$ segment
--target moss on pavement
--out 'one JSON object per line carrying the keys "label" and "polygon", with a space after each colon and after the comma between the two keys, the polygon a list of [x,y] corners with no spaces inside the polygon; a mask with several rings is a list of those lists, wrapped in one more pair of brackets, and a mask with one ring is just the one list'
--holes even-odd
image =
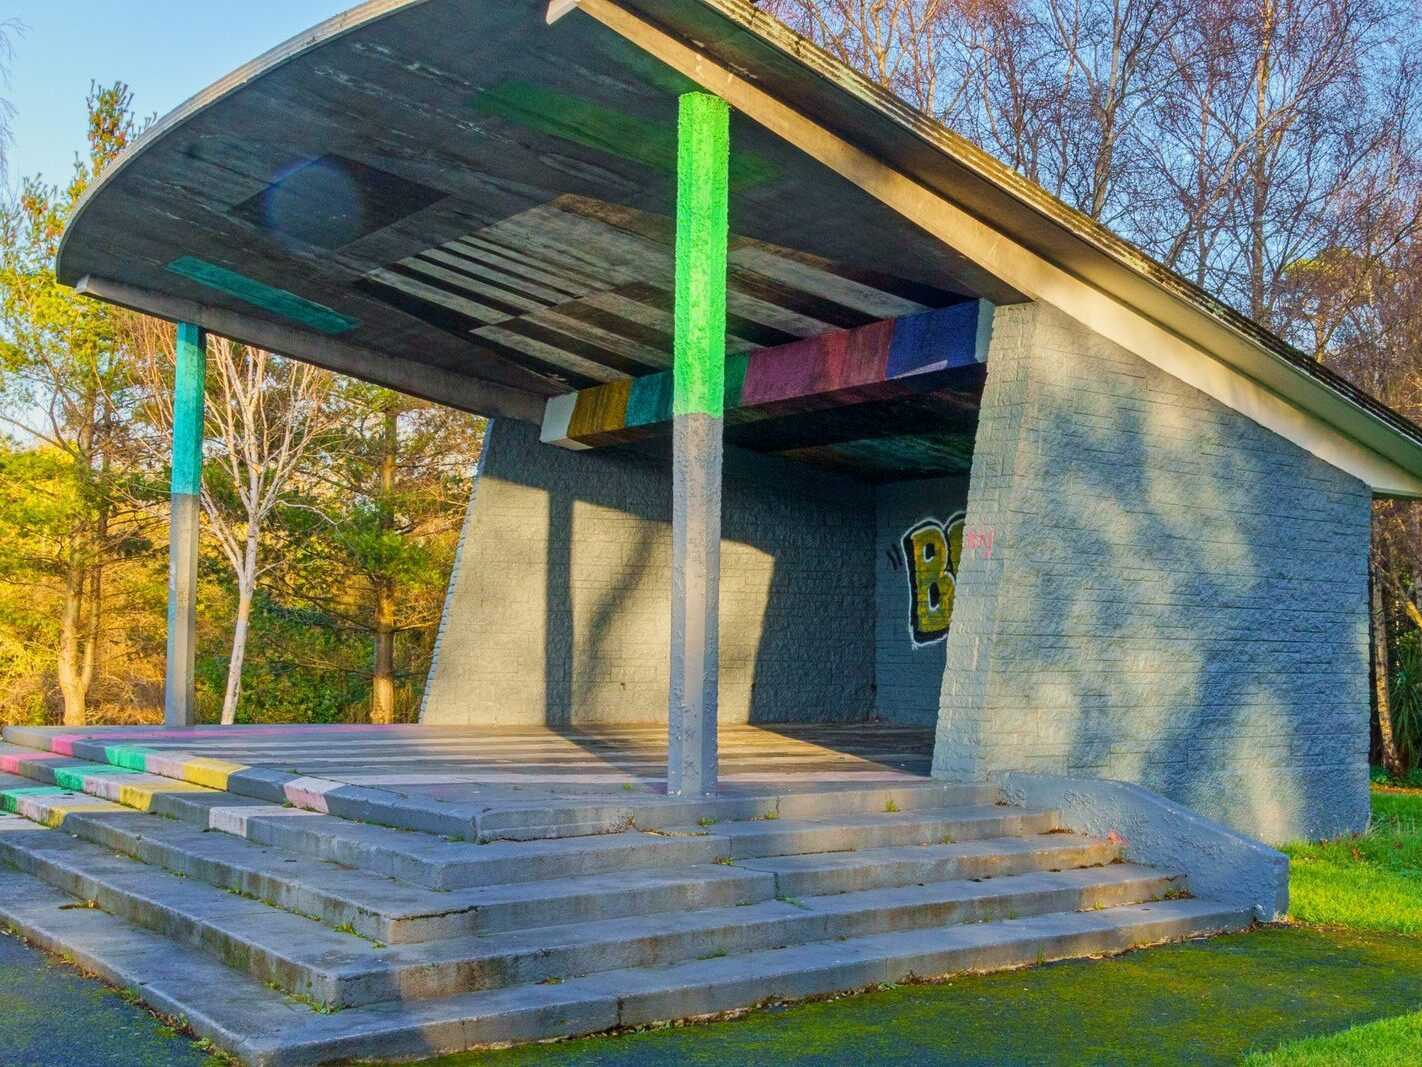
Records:
{"label": "moss on pavement", "polygon": [[759,1013],[734,1021],[435,1060],[440,1067],[569,1067],[576,1065],[711,1064],[769,1063],[798,1065],[865,1064],[1052,1065],[1121,1064],[1145,1065],[1234,1064],[1245,1054],[1299,1038],[1330,1033],[1396,1013],[1401,1005],[1422,1003],[1422,939],[1375,933],[1276,927],[1247,934],[1154,949],[1102,961],[1077,961],[994,975],[961,977],[943,985],[903,987],[840,1000]]}

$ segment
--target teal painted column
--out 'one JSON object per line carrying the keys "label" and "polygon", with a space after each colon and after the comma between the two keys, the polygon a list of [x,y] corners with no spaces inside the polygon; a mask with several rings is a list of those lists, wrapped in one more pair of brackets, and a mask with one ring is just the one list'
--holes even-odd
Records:
{"label": "teal painted column", "polygon": [[198,327],[180,323],[177,334],[176,361],[173,406],[173,444],[171,502],[170,566],[164,727],[175,728],[196,725],[195,685],[194,681],[200,501],[204,429],[204,400],[206,369],[206,333]]}
{"label": "teal painted column", "polygon": [[717,722],[719,631],[719,586],[726,326],[729,187],[729,106],[716,96],[692,92],[680,98],[675,311],[672,602],[668,788],[669,795],[711,795],[717,791]]}

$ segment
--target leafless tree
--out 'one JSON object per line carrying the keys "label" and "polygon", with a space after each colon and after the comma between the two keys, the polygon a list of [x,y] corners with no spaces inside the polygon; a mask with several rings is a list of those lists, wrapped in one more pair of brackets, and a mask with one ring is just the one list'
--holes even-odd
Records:
{"label": "leafless tree", "polygon": [[[259,580],[276,564],[276,556],[265,543],[273,515],[285,505],[294,482],[333,423],[331,375],[319,369],[221,338],[209,340],[206,415],[207,455],[200,502],[211,532],[234,572],[238,597],[221,720],[225,726],[235,723],[254,599]],[[163,341],[144,346],[153,355],[149,375],[153,422],[166,430],[165,442],[171,442],[172,412],[171,391],[165,387],[173,364],[173,330],[145,319],[150,336],[161,333]]]}
{"label": "leafless tree", "polygon": [[[11,18],[0,22],[0,90],[8,90],[11,84],[10,77],[16,39],[24,33],[24,25],[17,19]],[[12,124],[15,113],[12,102],[4,95],[0,95],[0,182],[8,177],[8,154],[13,142]]]}

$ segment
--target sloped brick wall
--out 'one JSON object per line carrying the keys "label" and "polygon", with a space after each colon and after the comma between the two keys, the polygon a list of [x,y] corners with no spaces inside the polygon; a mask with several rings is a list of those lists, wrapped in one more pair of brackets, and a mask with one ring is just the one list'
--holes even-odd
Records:
{"label": "sloped brick wall", "polygon": [[[539,443],[537,428],[508,420],[492,427],[443,621],[422,719],[426,723],[596,723],[665,721],[667,713],[670,601],[670,466],[665,456],[625,449],[572,452]],[[869,486],[728,448],[724,491],[720,713],[722,722],[848,722],[868,720],[874,705],[874,495]]]}
{"label": "sloped brick wall", "polygon": [[985,777],[1004,769],[1137,782],[1245,832],[1273,841],[1326,836],[1367,824],[1368,632],[1366,585],[1371,495],[1363,484],[1075,323],[1049,305],[1022,305],[998,310],[967,510],[968,530],[991,536],[993,549],[964,554],[941,699],[934,773],[949,777]]}

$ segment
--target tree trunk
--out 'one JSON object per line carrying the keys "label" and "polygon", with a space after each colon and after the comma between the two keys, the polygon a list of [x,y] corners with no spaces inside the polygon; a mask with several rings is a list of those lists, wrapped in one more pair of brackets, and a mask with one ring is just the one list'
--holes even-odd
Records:
{"label": "tree trunk", "polygon": [[1396,745],[1390,706],[1387,636],[1381,585],[1377,572],[1374,568],[1370,577],[1374,685],[1382,752],[1383,765],[1391,775],[1400,779],[1405,771]]}
{"label": "tree trunk", "polygon": [[221,720],[223,725],[234,725],[242,684],[242,676],[257,570],[258,548],[258,536],[254,527],[249,527],[245,549],[244,570],[239,576],[239,599]]}
{"label": "tree trunk", "polygon": [[381,724],[388,724],[394,722],[395,622],[394,582],[381,580],[376,586],[376,626],[374,634],[374,665],[371,722]]}
{"label": "tree trunk", "polygon": [[[395,583],[393,577],[381,576],[375,583],[375,612],[373,682],[371,721],[378,724],[388,724],[394,722],[395,656]],[[398,407],[393,397],[384,414],[381,466],[381,527],[383,533],[394,529],[394,497],[398,451]]]}
{"label": "tree trunk", "polygon": [[60,624],[59,645],[57,663],[57,679],[64,703],[63,725],[68,727],[85,725],[88,684],[85,670],[82,633],[84,625],[84,595],[88,582],[87,570],[80,563],[71,560],[68,567]]}

